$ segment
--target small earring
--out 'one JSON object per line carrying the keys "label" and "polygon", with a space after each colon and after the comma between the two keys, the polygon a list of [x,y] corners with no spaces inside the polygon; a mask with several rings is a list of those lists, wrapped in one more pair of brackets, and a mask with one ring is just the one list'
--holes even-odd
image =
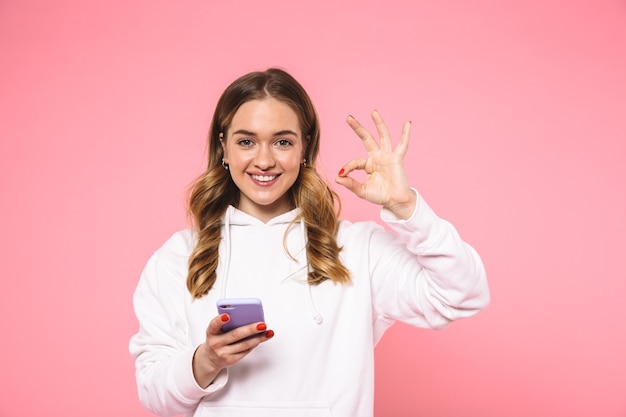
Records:
{"label": "small earring", "polygon": [[306,164],[307,160],[306,162],[306,159],[303,159],[302,166],[306,168],[307,165]]}
{"label": "small earring", "polygon": [[222,165],[224,169],[228,171],[229,169],[229,167],[227,163],[226,163],[224,158],[222,158]]}

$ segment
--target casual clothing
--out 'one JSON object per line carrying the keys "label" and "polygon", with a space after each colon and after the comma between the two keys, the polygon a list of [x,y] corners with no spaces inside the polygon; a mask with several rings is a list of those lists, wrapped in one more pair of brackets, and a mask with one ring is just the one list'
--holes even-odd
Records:
{"label": "casual clothing", "polygon": [[[131,338],[130,351],[136,360],[139,395],[144,405],[155,414],[166,416],[185,413],[189,416],[366,417],[373,415],[374,381],[374,347],[387,329],[397,320],[419,327],[440,329],[454,320],[471,316],[489,304],[489,292],[483,266],[477,253],[461,239],[452,225],[436,216],[419,195],[416,210],[409,220],[398,220],[386,209],[381,210],[381,218],[395,234],[372,222],[353,223],[341,221],[337,237],[341,260],[351,273],[352,283],[340,285],[328,280],[319,285],[307,285],[306,234],[300,221],[289,227],[299,208],[264,223],[232,207],[224,215],[216,283],[208,295],[194,301],[186,287],[189,256],[197,242],[191,228],[174,234],[148,261],[135,293],[134,303],[141,330]],[[272,339],[260,345],[238,363],[220,372],[206,390],[198,386],[192,373],[192,357],[197,346],[204,342],[208,322],[217,315],[216,300],[225,297],[259,297],[263,302],[266,324],[276,333]]]}

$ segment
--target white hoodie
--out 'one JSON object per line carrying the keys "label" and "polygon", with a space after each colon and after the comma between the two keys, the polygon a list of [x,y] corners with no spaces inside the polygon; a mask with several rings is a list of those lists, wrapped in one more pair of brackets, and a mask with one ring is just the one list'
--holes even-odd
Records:
{"label": "white hoodie", "polygon": [[[136,361],[136,375],[140,398],[145,407],[158,415],[287,417],[307,416],[366,417],[373,415],[374,381],[374,346],[396,319],[423,328],[443,328],[451,321],[473,315],[489,304],[489,292],[483,266],[477,253],[461,239],[452,225],[436,216],[420,196],[412,218],[398,221],[388,210],[382,209],[381,217],[396,233],[388,232],[374,222],[352,223],[342,220],[337,237],[341,260],[351,273],[352,284],[334,284],[329,280],[315,287],[306,283],[307,274],[304,227],[298,222],[287,232],[287,246],[296,263],[287,255],[283,246],[283,237],[290,221],[298,214],[298,208],[264,223],[230,206],[225,214],[216,283],[208,295],[194,301],[186,288],[188,258],[195,245],[194,231],[188,229],[174,234],[148,261],[134,295],[135,309],[141,328],[130,340],[130,351]],[[266,324],[276,332],[271,340],[260,345],[238,363],[222,371],[207,389],[197,386],[192,371],[192,357],[197,346],[204,342],[207,323],[217,315],[216,300],[225,297],[259,297],[263,302]]]}

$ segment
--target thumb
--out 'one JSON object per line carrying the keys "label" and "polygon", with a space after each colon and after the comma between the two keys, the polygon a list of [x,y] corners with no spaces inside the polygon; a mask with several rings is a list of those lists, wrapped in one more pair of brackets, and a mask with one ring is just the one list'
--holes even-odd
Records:
{"label": "thumb", "polygon": [[230,316],[226,313],[217,316],[212,319],[209,324],[207,330],[207,334],[217,335],[222,333],[222,326],[230,320]]}

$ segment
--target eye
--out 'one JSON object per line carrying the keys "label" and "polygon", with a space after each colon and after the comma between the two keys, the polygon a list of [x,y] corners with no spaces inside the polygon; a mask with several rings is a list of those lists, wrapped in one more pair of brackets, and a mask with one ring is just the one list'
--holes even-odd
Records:
{"label": "eye", "polygon": [[237,141],[237,144],[243,147],[249,147],[253,145],[253,141],[249,138],[242,138]]}
{"label": "eye", "polygon": [[275,143],[278,147],[283,148],[289,147],[293,145],[293,142],[288,139],[282,138],[280,139],[278,139]]}

